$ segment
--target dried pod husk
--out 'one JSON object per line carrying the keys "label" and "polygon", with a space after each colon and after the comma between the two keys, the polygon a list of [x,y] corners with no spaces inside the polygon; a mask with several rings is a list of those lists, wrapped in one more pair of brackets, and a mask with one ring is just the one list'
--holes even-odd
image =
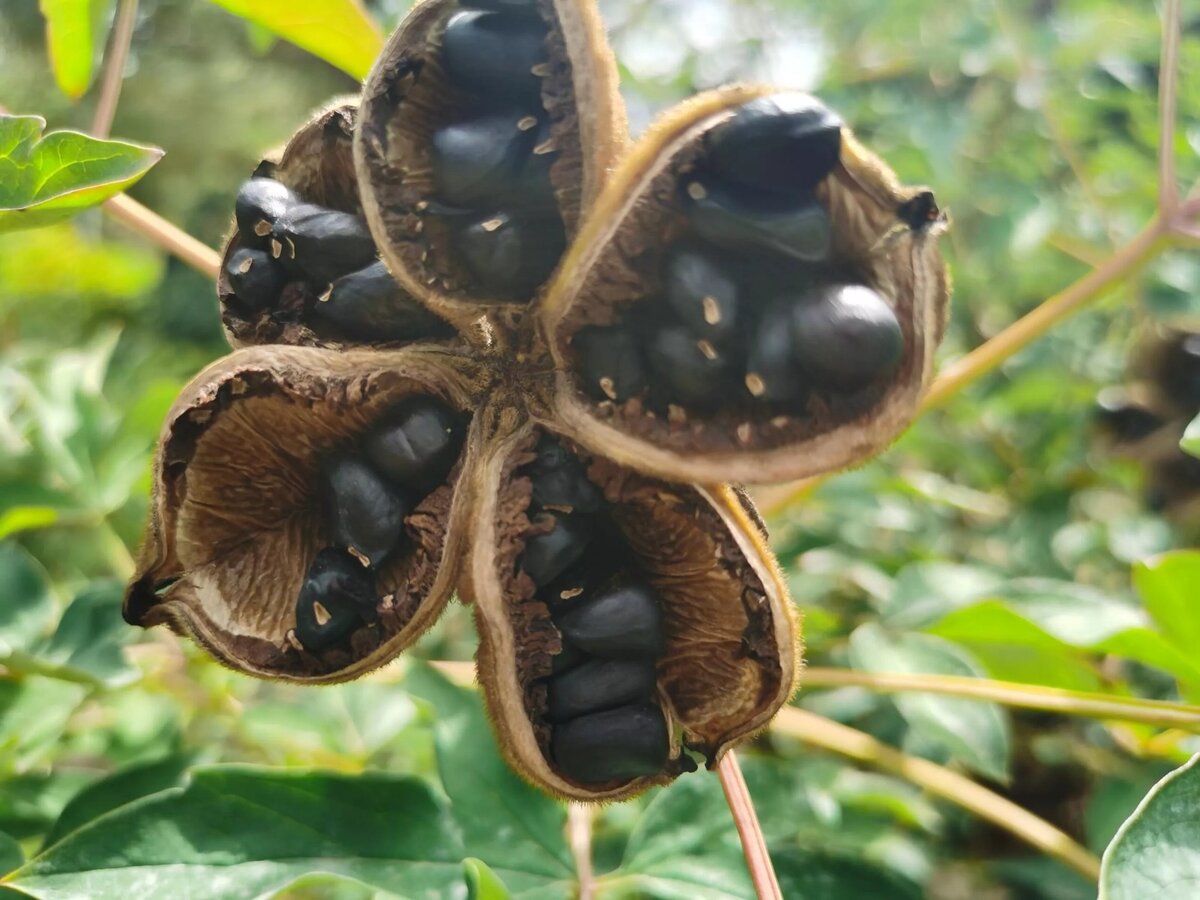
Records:
{"label": "dried pod husk", "polygon": [[[731,745],[764,727],[794,689],[799,656],[797,626],[778,568],[755,521],[748,514],[746,496],[728,487],[683,486],[647,477],[554,434],[553,426],[524,422],[490,444],[477,477],[478,490],[470,556],[461,590],[474,606],[480,638],[477,667],[500,745],[511,765],[535,785],[558,796],[585,801],[622,799],[671,780],[700,761],[712,766]],[[655,694],[627,707],[626,732],[662,711],[669,732],[660,771],[600,781],[573,778],[554,755],[563,724],[549,713],[550,681],[586,655],[572,650],[565,610],[613,596],[629,583],[649,585],[659,599],[665,648],[655,660],[657,679]],[[539,587],[523,566],[531,541],[547,534],[546,515],[536,513],[531,472],[547,434],[578,459],[587,478],[603,491],[606,518],[583,554],[561,578]],[[582,763],[578,734],[571,735],[573,763],[603,772],[611,740],[632,738],[607,732],[584,738]],[[615,576],[596,571],[592,566],[617,566]],[[573,684],[569,705],[577,705],[579,685]],[[611,690],[625,690],[627,683],[615,678]],[[636,653],[644,638],[626,642]],[[617,614],[604,608],[605,622]],[[579,515],[557,509],[555,515]]]}
{"label": "dried pod husk", "polygon": [[[265,344],[310,345],[335,348],[363,343],[397,346],[420,340],[446,341],[453,336],[452,328],[398,288],[384,297],[378,289],[369,301],[378,307],[357,315],[341,307],[323,316],[322,304],[328,303],[338,284],[326,275],[315,279],[301,270],[291,258],[295,251],[286,240],[272,247],[273,214],[270,219],[247,217],[239,202],[239,213],[225,246],[217,284],[222,323],[228,341],[235,348]],[[254,172],[254,184],[264,188],[286,189],[288,206],[309,204],[361,218],[363,213],[353,161],[352,140],[358,113],[356,98],[341,98],[322,109],[294,134],[282,150],[268,156]],[[368,250],[367,256],[358,255],[344,274],[351,275],[378,255]],[[363,218],[363,234],[369,235]]]}
{"label": "dried pod husk", "polygon": [[[559,372],[554,405],[573,438],[618,462],[674,480],[768,482],[794,479],[847,467],[882,449],[908,425],[931,374],[934,351],[944,331],[949,293],[948,277],[935,240],[947,223],[927,189],[902,187],[890,169],[841,126],[838,162],[815,186],[781,184],[779,197],[712,175],[711,140],[746,104],[779,93],[777,89],[738,85],[694,98],[665,115],[627,155],[590,211],[540,310],[540,324]],[[739,345],[697,331],[693,348],[679,345],[665,297],[671,253],[696,241],[755,290],[752,300],[766,309],[778,294],[826,291],[821,300],[840,316],[838,284],[848,285],[874,332],[863,336],[850,329],[846,343],[862,342],[876,355],[890,356],[881,375],[864,379],[851,367],[844,375],[855,383],[805,382],[779,356],[775,328],[758,329],[763,348],[755,348],[753,324],[746,323]],[[618,381],[603,371],[583,373],[585,342],[606,331],[664,329],[662,345],[646,350],[656,373],[643,393],[627,397],[609,388]],[[710,324],[718,321],[725,301],[714,295],[697,308]],[[744,216],[723,197],[731,191],[753,205]],[[689,381],[686,401],[671,395],[672,377]],[[822,114],[822,155],[827,152],[830,116]],[[803,351],[821,356],[823,341],[809,339]],[[839,354],[824,352],[823,365],[837,367]],[[814,102],[784,94],[784,106]],[[753,305],[742,296],[738,310]]]}
{"label": "dried pod husk", "polygon": [[[390,351],[332,351],[315,348],[274,346],[239,350],[207,368],[180,394],[164,425],[154,470],[151,512],[134,577],[125,595],[125,619],[145,627],[162,624],[193,638],[228,666],[256,676],[312,683],[348,680],[388,661],[433,623],[451,594],[459,570],[470,507],[471,435],[467,437],[445,481],[412,497],[415,506],[404,520],[404,543],[369,573],[377,593],[375,607],[361,610],[363,623],[336,647],[311,647],[296,639],[298,596],[316,557],[333,543],[323,512],[322,468],[330,458],[359,452],[364,435],[401,403],[414,397],[433,397],[467,419],[483,378],[477,365],[452,351],[429,347]],[[306,624],[311,629],[339,610],[314,606]]]}
{"label": "dried pod husk", "polygon": [[[547,256],[549,245],[566,246],[628,140],[623,105],[618,94],[616,67],[593,0],[533,0],[521,10],[455,0],[426,0],[417,4],[390,39],[366,82],[355,149],[365,211],[385,259],[404,287],[463,330],[486,312],[514,323],[549,275],[559,251]],[[439,200],[439,180],[454,179],[449,195],[456,203]],[[462,203],[479,193],[498,196],[494,205]]]}

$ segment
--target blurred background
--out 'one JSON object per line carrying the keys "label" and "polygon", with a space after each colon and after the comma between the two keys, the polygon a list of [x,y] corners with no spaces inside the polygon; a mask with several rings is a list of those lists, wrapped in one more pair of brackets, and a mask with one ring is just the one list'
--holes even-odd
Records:
{"label": "blurred background", "polygon": [[[135,633],[119,620],[119,597],[145,517],[152,443],[173,396],[206,363],[224,354],[213,284],[96,210],[64,224],[0,236],[0,829],[32,854],[78,792],[132,766],[166,765],[173,777],[197,762],[235,762],[435,775],[431,710],[397,687],[405,667],[355,685],[303,690],[237,677],[169,635]],[[1200,490],[1195,472],[1164,491],[1138,459],[1108,450],[1118,420],[1095,413],[1099,391],[1148,377],[1130,361],[1168,325],[1200,319],[1200,255],[1164,247],[1136,275],[916,424],[889,453],[798,498],[764,490],[775,545],[804,616],[809,666],[972,675],[1053,687],[1200,703],[1200,610],[1185,624],[1154,599],[1158,555],[1195,546],[1200,530],[1180,499]],[[956,284],[952,324],[940,356],[955,359],[1104,261],[1155,215],[1160,19],[1154,4],[1091,0],[848,0],[604,0],[635,131],[694,91],[733,80],[767,80],[817,91],[909,183],[929,183],[955,223],[944,244]],[[131,195],[215,248],[230,221],[234,194],[266,148],[281,144],[315,107],[358,83],[315,57],[201,0],[142,0],[112,136],[161,146],[167,154]],[[773,847],[842,865],[864,892],[793,894],[806,897],[1081,898],[1096,894],[1076,873],[900,779],[862,769],[771,732],[742,753]],[[848,687],[809,686],[797,704],[983,780],[1099,853],[1148,787],[1200,745],[1186,733],[1009,710],[991,703]],[[72,104],[53,86],[37,0],[5,0],[0,16],[0,106],[46,117],[51,128],[89,128],[95,91]],[[1200,12],[1185,7],[1177,147],[1182,186],[1200,178]],[[599,873],[628,865],[631,834],[646,842],[646,807],[670,802],[660,794],[601,812],[594,840]],[[433,660],[471,660],[475,643],[469,612],[454,604],[415,654]],[[736,845],[730,825],[720,838],[677,854],[727,855]],[[387,0],[366,5],[388,31],[408,4]],[[690,816],[722,800],[710,787],[687,787]],[[1195,573],[1194,555],[1162,557]],[[6,658],[5,634],[29,638]],[[642,886],[628,895],[676,896]]]}

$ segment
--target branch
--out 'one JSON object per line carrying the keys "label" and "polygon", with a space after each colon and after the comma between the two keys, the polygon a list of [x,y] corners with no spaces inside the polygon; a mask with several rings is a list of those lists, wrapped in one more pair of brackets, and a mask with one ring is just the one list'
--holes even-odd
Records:
{"label": "branch", "polygon": [[121,194],[106,202],[103,207],[106,212],[165,250],[173,254],[208,278],[215,280],[219,272],[220,258],[216,252],[197,239],[125,194]]}
{"label": "branch", "polygon": [[138,0],[120,0],[110,48],[106,59],[103,80],[91,129],[93,135],[100,138],[108,138],[120,95],[127,60],[137,16]]}
{"label": "branch", "polygon": [[596,887],[591,852],[594,808],[580,803],[569,803],[567,810],[567,838],[575,864],[578,883],[578,900],[594,900]]}
{"label": "branch", "polygon": [[1169,219],[1180,201],[1176,179],[1175,150],[1180,34],[1180,0],[1164,0],[1162,31],[1163,35],[1160,60],[1158,109],[1159,125],[1158,199],[1160,216],[1164,219]]}
{"label": "branch", "polygon": [[865,733],[796,707],[786,707],[775,717],[775,730],[808,744],[832,751],[897,775],[1001,828],[1094,881],[1099,877],[1100,860],[1054,826],[1001,796],[944,767],[900,752]]}
{"label": "branch", "polygon": [[782,896],[752,799],[733,750],[728,750],[717,765],[717,772],[738,833],[758,900],[782,900]]}

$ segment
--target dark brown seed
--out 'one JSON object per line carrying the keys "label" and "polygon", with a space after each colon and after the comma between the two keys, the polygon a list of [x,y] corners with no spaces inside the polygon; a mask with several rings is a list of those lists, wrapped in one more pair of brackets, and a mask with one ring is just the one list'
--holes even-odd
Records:
{"label": "dark brown seed", "polygon": [[343,548],[327,548],[318,553],[307,574],[298,596],[296,612],[296,637],[307,650],[319,651],[343,642],[367,620],[374,618],[377,599],[373,579],[369,572]]}
{"label": "dark brown seed", "polygon": [[588,596],[567,602],[552,610],[557,625],[566,639],[590,655],[608,658],[657,658],[666,649],[660,602],[657,595],[649,585],[636,580],[621,580]]}
{"label": "dark brown seed", "polygon": [[792,332],[798,366],[817,384],[834,387],[852,389],[892,374],[898,366],[904,354],[904,336],[895,313],[881,295],[864,285],[830,285],[806,295],[793,305]]}
{"label": "dark brown seed", "polygon": [[675,249],[668,258],[666,269],[666,299],[682,321],[693,333],[718,345],[736,333],[738,314],[738,287],[730,274],[707,254],[698,249],[684,246]]}
{"label": "dark brown seed", "polygon": [[683,326],[664,326],[651,338],[647,355],[651,368],[658,378],[664,394],[671,400],[696,409],[710,409],[720,405],[730,396],[732,367],[730,358]]}
{"label": "dark brown seed", "polygon": [[546,208],[554,201],[548,171],[552,155],[537,156],[532,153],[541,133],[537,126],[523,131],[518,125],[522,118],[517,112],[484,117],[444,127],[432,136],[434,190],[438,199],[449,205],[478,208],[512,204],[527,207]]}
{"label": "dark brown seed", "polygon": [[549,681],[548,716],[551,722],[559,722],[595,712],[651,699],[656,687],[656,668],[653,659],[631,659],[609,660],[597,659],[582,663],[569,672]]}
{"label": "dark brown seed", "polygon": [[255,177],[244,183],[238,193],[235,203],[235,216],[241,241],[248,245],[265,247],[269,240],[272,227],[277,219],[292,207],[302,202],[293,192],[280,182],[270,178]]}
{"label": "dark brown seed", "polygon": [[826,213],[812,194],[796,197],[752,191],[748,188],[732,187],[710,178],[702,182],[692,182],[687,189],[689,218],[696,235],[722,249],[778,254],[806,263],[822,263],[828,259],[831,248],[831,226]]}
{"label": "dark brown seed", "polygon": [[798,93],[782,93],[756,99],[741,106],[728,121],[713,129],[708,138],[708,163],[717,174],[729,180],[763,191],[797,194],[809,191],[830,173],[839,160],[843,122],[834,112],[813,97]]}
{"label": "dark brown seed", "polygon": [[294,267],[314,284],[324,286],[345,275],[368,266],[377,258],[376,246],[364,220],[355,215],[310,204],[301,204],[291,208],[277,219],[272,231],[273,248],[278,247],[278,257],[285,266]]}
{"label": "dark brown seed", "polygon": [[443,37],[443,63],[452,82],[461,89],[482,94],[493,99],[527,103],[538,102],[542,81],[532,73],[533,67],[548,59],[545,43],[546,27],[539,19],[527,16],[484,11],[471,11],[456,13],[448,22]]}
{"label": "dark brown seed", "polygon": [[243,247],[231,254],[225,265],[225,273],[238,300],[252,309],[262,309],[272,307],[278,299],[285,282],[284,273],[266,251]]}
{"label": "dark brown seed", "polygon": [[332,326],[340,335],[354,340],[371,341],[394,341],[447,336],[452,333],[450,327],[400,288],[383,261],[379,260],[371,265],[336,280],[326,298],[313,305],[313,312],[317,319]]}
{"label": "dark brown seed", "polygon": [[650,704],[634,704],[581,717],[557,726],[553,729],[552,752],[554,763],[564,775],[573,780],[585,783],[602,783],[653,775],[662,771],[669,755],[669,734],[661,708]]}
{"label": "dark brown seed", "polygon": [[398,489],[388,483],[363,460],[356,457],[342,457],[327,461],[323,467],[326,522],[332,541],[365,559],[372,566],[378,566],[399,544],[402,537],[404,519],[411,511],[411,503]]}
{"label": "dark brown seed", "polygon": [[425,494],[443,482],[457,459],[463,438],[463,424],[460,416],[443,403],[433,398],[418,396],[405,401],[394,409],[368,433],[364,445],[367,457],[377,470],[395,483]]}
{"label": "dark brown seed", "polygon": [[565,233],[561,221],[555,216],[538,216],[515,213],[495,213],[470,224],[460,232],[456,243],[465,263],[475,278],[485,289],[513,299],[527,300],[535,289],[545,282],[557,264],[566,246]]}
{"label": "dark brown seed", "polygon": [[582,330],[571,340],[578,355],[578,371],[585,388],[595,399],[622,402],[644,391],[648,384],[645,365],[637,340],[629,330],[618,326],[606,327],[590,327]]}
{"label": "dark brown seed", "polygon": [[529,575],[539,587],[551,582],[578,560],[586,549],[593,532],[593,524],[584,517],[559,513],[548,517],[555,523],[552,530],[529,539],[518,563],[519,567]]}

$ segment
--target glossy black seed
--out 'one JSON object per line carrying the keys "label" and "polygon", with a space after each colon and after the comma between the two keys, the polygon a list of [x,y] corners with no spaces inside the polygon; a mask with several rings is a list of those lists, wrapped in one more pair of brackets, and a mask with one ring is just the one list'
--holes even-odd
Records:
{"label": "glossy black seed", "polygon": [[708,409],[719,405],[729,396],[731,387],[732,365],[726,354],[699,338],[684,326],[664,326],[653,335],[647,349],[648,361],[667,397],[673,401],[697,409]]}
{"label": "glossy black seed", "polygon": [[342,457],[327,461],[323,468],[326,525],[334,542],[365,557],[372,566],[377,566],[400,544],[404,519],[411,511],[411,503],[397,488],[387,482],[365,460],[354,457]]}
{"label": "glossy black seed", "polygon": [[533,15],[537,15],[537,0],[470,0],[465,5],[478,9],[491,11]]}
{"label": "glossy black seed", "polygon": [[839,161],[843,121],[834,112],[813,97],[798,93],[782,93],[756,99],[741,106],[730,119],[712,130],[708,138],[708,163],[715,172],[730,180],[769,192],[797,193],[809,190],[830,173]]}
{"label": "glossy black seed", "polygon": [[485,11],[458,12],[448,21],[443,38],[443,64],[451,80],[461,89],[482,94],[489,98],[518,101],[525,105],[535,102],[540,98],[541,79],[533,72],[534,67],[547,61],[548,55],[545,44],[546,28],[541,20],[527,16]]}
{"label": "glossy black seed", "polygon": [[671,307],[693,333],[718,345],[736,333],[738,313],[738,286],[730,274],[707,254],[698,249],[684,246],[677,249],[669,256],[666,267],[666,298]]}
{"label": "glossy black seed", "polygon": [[550,583],[581,557],[593,534],[593,524],[587,519],[578,515],[556,514],[549,517],[555,521],[552,531],[530,538],[527,542],[518,565],[539,587]]}
{"label": "glossy black seed", "polygon": [[372,263],[377,257],[376,247],[364,220],[355,215],[310,204],[301,204],[291,208],[277,219],[272,230],[272,253],[287,266],[292,266],[316,284],[324,285]]}
{"label": "glossy black seed", "polygon": [[796,399],[806,391],[806,385],[797,365],[791,327],[793,313],[791,304],[776,302],[766,308],[759,319],[750,344],[745,385],[748,392],[757,399],[766,402],[784,402]]}
{"label": "glossy black seed", "polygon": [[657,595],[649,585],[636,580],[620,580],[588,596],[567,602],[552,611],[557,625],[565,638],[583,651],[594,656],[610,658],[657,658],[666,649],[660,602]]}
{"label": "glossy black seed", "polygon": [[441,401],[427,396],[415,396],[401,403],[369,432],[364,442],[364,449],[368,459],[379,472],[394,482],[418,491],[427,492],[442,483],[457,459],[463,436],[462,417]]}
{"label": "glossy black seed", "polygon": [[543,435],[539,440],[536,459],[522,470],[532,481],[532,501],[541,508],[552,508],[558,511],[593,513],[599,511],[603,502],[603,497],[598,487],[588,479],[585,468],[579,460],[548,435]]}
{"label": "glossy black seed", "polygon": [[505,296],[526,298],[550,276],[565,248],[566,240],[562,222],[555,216],[543,216],[497,213],[467,226],[460,231],[456,243],[465,264],[482,287]]}
{"label": "glossy black seed", "polygon": [[296,637],[307,650],[319,651],[343,642],[367,620],[374,618],[377,599],[372,574],[343,548],[326,548],[318,554],[307,573],[298,596],[296,612]]}
{"label": "glossy black seed", "polygon": [[548,717],[551,722],[559,722],[595,712],[651,699],[656,687],[656,663],[649,659],[597,659],[583,663],[569,672],[551,680],[548,693]]}
{"label": "glossy black seed", "polygon": [[313,314],[317,319],[334,327],[340,335],[356,340],[371,341],[411,340],[450,334],[449,326],[400,288],[381,259],[371,265],[336,280],[327,296],[313,305]]}
{"label": "glossy black seed", "polygon": [[645,362],[637,340],[628,329],[618,326],[585,328],[574,336],[572,343],[578,355],[578,371],[585,388],[595,399],[622,402],[642,392],[648,385]]}
{"label": "glossy black seed", "polygon": [[554,154],[533,154],[546,132],[533,117],[525,117],[516,112],[484,117],[444,127],[432,136],[433,174],[435,195],[444,203],[465,207],[493,207],[510,203],[525,208],[549,208],[553,203],[553,192],[549,178],[549,166]]}
{"label": "glossy black seed", "polygon": [[655,775],[663,770],[669,755],[669,736],[666,722],[660,707],[650,704],[636,704],[580,717],[553,728],[552,753],[555,764],[566,777],[582,783],[601,783]]}
{"label": "glossy black seed", "polygon": [[1123,442],[1131,442],[1140,440],[1156,432],[1166,424],[1159,415],[1138,404],[1123,394],[1106,390],[1098,397],[1095,418],[1098,425],[1115,440]]}
{"label": "glossy black seed", "polygon": [[242,184],[235,202],[235,216],[241,240],[245,243],[257,246],[267,246],[274,222],[289,209],[301,203],[300,199],[282,183],[271,178],[255,177]]}
{"label": "glossy black seed", "polygon": [[267,252],[243,247],[231,254],[224,267],[231,287],[240,302],[254,309],[262,309],[272,306],[277,300],[285,282],[284,273]]}
{"label": "glossy black seed", "polygon": [[805,263],[819,263],[828,260],[831,248],[831,226],[827,214],[812,194],[793,198],[756,192],[748,188],[732,187],[711,178],[701,182],[691,182],[687,189],[688,215],[695,234],[723,249],[777,253]]}
{"label": "glossy black seed", "polygon": [[588,657],[576,648],[569,644],[564,642],[561,652],[552,658],[551,671],[553,675],[560,675],[568,672],[587,661]]}
{"label": "glossy black seed", "polygon": [[830,285],[804,296],[793,305],[792,332],[798,366],[817,384],[841,388],[854,388],[891,374],[896,370],[904,354],[904,337],[895,313],[881,295],[863,285]]}

